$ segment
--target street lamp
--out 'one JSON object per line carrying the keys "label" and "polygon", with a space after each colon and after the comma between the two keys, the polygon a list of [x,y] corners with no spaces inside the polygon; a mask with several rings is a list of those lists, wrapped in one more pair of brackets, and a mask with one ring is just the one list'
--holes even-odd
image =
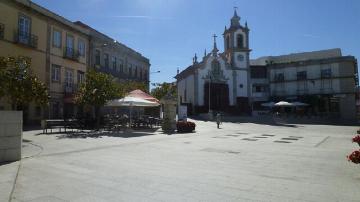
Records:
{"label": "street lamp", "polygon": [[209,107],[208,105],[208,111],[210,117],[211,111],[211,106],[210,108],[211,104],[211,74],[209,77],[209,86],[208,99],[208,103]]}
{"label": "street lamp", "polygon": [[210,118],[212,114],[211,107],[211,85],[212,77],[210,73],[208,78],[205,78],[203,77],[204,80],[209,80],[208,87],[208,114]]}

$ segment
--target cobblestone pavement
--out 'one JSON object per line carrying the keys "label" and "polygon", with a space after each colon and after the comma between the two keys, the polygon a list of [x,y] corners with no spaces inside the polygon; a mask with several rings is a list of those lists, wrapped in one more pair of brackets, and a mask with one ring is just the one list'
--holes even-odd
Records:
{"label": "cobblestone pavement", "polygon": [[221,125],[221,129],[217,129],[214,122],[197,121],[197,133],[168,135],[153,130],[122,133],[94,134],[89,138],[81,134],[73,135],[56,134],[48,135],[37,135],[40,131],[24,132],[25,145],[24,154],[12,201],[317,201],[360,201],[360,174],[358,166],[347,161],[345,156],[358,147],[350,141],[358,127],[344,126],[312,125],[292,125],[282,124],[274,125],[226,122]]}

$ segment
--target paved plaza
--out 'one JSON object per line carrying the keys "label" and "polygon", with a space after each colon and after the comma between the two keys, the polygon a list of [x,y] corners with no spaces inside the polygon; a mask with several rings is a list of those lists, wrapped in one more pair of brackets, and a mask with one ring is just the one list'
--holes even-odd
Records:
{"label": "paved plaza", "polygon": [[196,121],[197,133],[167,135],[158,130],[147,130],[122,133],[94,134],[90,136],[57,134],[45,135],[35,131],[24,132],[23,159],[21,163],[15,188],[11,201],[180,201],[332,201],[360,201],[360,167],[346,160],[346,155],[359,146],[350,142],[358,127],[346,126],[271,124],[259,124],[243,122],[224,122],[218,130],[214,122]]}

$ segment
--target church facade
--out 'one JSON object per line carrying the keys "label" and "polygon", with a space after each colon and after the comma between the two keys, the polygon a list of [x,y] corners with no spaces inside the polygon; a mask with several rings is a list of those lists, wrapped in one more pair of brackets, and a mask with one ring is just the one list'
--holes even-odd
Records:
{"label": "church facade", "polygon": [[205,55],[199,63],[196,54],[193,60],[193,64],[180,73],[175,78],[177,79],[178,95],[179,104],[186,104],[196,113],[205,113],[209,110],[222,111],[231,111],[236,110],[240,112],[249,113],[251,108],[249,99],[250,93],[250,62],[249,55],[250,51],[249,44],[249,29],[246,23],[243,27],[240,23],[240,19],[235,10],[234,15],[231,19],[231,24],[229,28],[225,28],[223,35],[224,45],[224,53],[219,53],[216,42],[216,35],[214,35],[214,41],[213,50]]}

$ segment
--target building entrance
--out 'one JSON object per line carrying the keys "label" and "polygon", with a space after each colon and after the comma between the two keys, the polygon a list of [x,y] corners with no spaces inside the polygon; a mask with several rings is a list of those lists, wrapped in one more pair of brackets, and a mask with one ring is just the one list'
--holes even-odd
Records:
{"label": "building entrance", "polygon": [[227,84],[219,83],[211,83],[210,86],[207,82],[204,86],[204,107],[205,105],[208,110],[209,106],[209,85],[210,87],[210,108],[211,110],[220,111],[226,111],[226,110],[229,106],[229,89]]}

